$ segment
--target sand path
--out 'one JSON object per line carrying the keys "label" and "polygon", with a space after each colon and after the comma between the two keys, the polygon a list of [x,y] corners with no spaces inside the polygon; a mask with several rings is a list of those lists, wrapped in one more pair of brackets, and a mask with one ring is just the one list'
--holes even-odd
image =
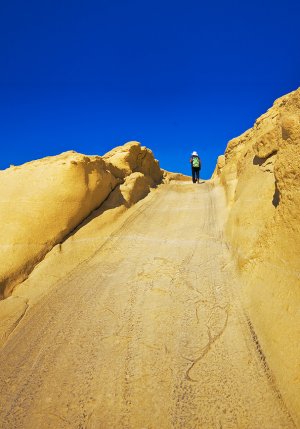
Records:
{"label": "sand path", "polygon": [[162,186],[131,210],[130,216],[120,229],[87,261],[65,278],[35,306],[29,309],[0,352],[1,371],[0,376],[0,428],[103,429],[235,428],[264,429],[293,428],[293,424],[272,379],[242,309],[237,293],[238,287],[228,249],[222,239],[222,228],[219,221],[226,212],[220,194],[207,183],[199,185],[174,183]]}

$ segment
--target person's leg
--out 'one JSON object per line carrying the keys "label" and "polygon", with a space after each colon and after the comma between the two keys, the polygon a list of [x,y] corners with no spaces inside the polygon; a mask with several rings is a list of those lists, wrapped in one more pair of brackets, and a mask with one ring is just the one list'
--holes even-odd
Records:
{"label": "person's leg", "polygon": [[196,173],[195,169],[196,168],[192,167],[192,180],[194,184],[196,180],[195,173],[196,175]]}
{"label": "person's leg", "polygon": [[197,168],[196,171],[196,182],[199,183],[199,170],[201,169]]}

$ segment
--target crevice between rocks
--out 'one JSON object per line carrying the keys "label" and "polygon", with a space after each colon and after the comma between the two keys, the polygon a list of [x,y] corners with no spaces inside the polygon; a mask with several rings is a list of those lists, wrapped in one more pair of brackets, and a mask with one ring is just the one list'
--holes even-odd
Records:
{"label": "crevice between rocks", "polygon": [[254,156],[253,161],[253,165],[255,165],[262,166],[266,161],[272,157],[277,154],[277,150],[275,150],[273,151],[265,157],[260,157],[256,155]]}
{"label": "crevice between rocks", "polygon": [[2,348],[7,342],[9,338],[17,328],[26,315],[29,308],[29,300],[24,300],[25,306],[25,307],[23,311],[17,320],[12,324],[10,329],[6,332],[6,334],[3,339],[0,345],[0,348]]}

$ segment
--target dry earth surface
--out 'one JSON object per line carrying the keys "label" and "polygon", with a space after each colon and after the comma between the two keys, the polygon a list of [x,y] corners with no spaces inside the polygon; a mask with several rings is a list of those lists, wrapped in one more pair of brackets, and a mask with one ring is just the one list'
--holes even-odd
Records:
{"label": "dry earth surface", "polygon": [[1,397],[0,421],[3,428],[108,428],[185,428],[244,428],[255,429],[294,428],[295,426],[278,390],[241,305],[238,282],[228,248],[223,239],[222,222],[226,216],[226,206],[222,187],[215,187],[209,182],[196,185],[183,182],[173,182],[161,186],[129,210],[127,215],[109,237],[87,259],[61,279],[33,306],[28,308],[7,339],[0,353],[1,369],[0,379]]}

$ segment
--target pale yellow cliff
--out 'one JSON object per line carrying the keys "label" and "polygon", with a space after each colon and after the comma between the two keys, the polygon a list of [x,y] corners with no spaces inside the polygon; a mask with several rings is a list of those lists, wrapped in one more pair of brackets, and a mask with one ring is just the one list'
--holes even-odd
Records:
{"label": "pale yellow cliff", "polygon": [[285,401],[294,411],[300,422],[300,209],[300,88],[275,101],[274,105],[256,121],[253,128],[229,142],[224,156],[219,157],[213,177],[216,183],[222,183],[226,192],[229,213],[225,229],[226,237],[231,247],[242,281],[242,293],[247,313],[256,333],[267,362],[271,369]]}

